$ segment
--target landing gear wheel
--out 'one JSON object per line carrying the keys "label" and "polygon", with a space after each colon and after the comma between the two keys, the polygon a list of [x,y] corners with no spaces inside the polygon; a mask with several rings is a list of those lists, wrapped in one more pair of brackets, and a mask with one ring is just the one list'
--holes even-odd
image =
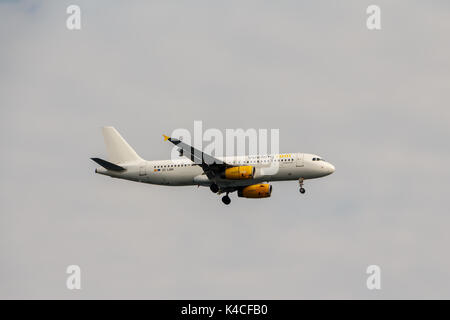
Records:
{"label": "landing gear wheel", "polygon": [[217,184],[213,183],[215,184],[213,184],[210,186],[210,190],[214,193],[217,193],[219,190],[219,186],[218,188]]}
{"label": "landing gear wheel", "polygon": [[222,202],[227,205],[229,205],[231,202],[231,200],[229,196],[227,195],[223,197],[222,198]]}
{"label": "landing gear wheel", "polygon": [[301,194],[304,194],[305,193],[305,189],[303,187],[304,182],[304,178],[300,178],[299,180],[299,184],[300,188],[299,190]]}

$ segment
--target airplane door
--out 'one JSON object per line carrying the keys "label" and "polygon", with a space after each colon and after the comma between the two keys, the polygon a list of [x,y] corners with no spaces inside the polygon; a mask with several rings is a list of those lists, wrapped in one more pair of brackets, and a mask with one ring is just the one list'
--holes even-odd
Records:
{"label": "airplane door", "polygon": [[296,167],[303,167],[304,165],[304,155],[303,153],[299,153],[297,154],[296,155]]}
{"label": "airplane door", "polygon": [[146,168],[146,166],[141,166],[139,170],[139,176],[140,176],[142,177],[147,175]]}

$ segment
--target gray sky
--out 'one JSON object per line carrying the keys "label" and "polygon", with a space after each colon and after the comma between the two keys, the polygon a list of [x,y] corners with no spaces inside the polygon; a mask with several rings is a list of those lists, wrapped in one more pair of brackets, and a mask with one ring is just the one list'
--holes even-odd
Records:
{"label": "gray sky", "polygon": [[[450,139],[450,3],[446,1],[243,1],[45,1],[0,1],[0,79],[1,133],[0,298],[446,298],[450,298],[449,214]],[[171,149],[160,136],[177,128],[192,129],[194,120],[202,120],[205,128],[280,128],[281,152],[315,152],[334,164],[337,170],[331,177],[306,182],[307,194],[300,196],[297,182],[275,182],[272,199],[236,199],[226,208],[208,189],[193,187],[170,188],[121,181],[95,175],[91,156],[106,157],[100,126],[113,124],[142,157],[150,160],[169,158]],[[75,292],[65,289],[67,265],[78,264],[82,270],[82,290]],[[82,9],[82,31],[66,30],[66,6],[77,3]],[[366,266],[377,263],[382,269],[382,291],[366,290]],[[382,11],[382,31],[370,31],[365,27],[367,5],[378,4]]]}

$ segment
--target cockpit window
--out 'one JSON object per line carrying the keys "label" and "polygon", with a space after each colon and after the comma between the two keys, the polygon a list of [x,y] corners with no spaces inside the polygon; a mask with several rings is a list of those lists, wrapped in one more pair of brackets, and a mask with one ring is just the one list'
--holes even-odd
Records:
{"label": "cockpit window", "polygon": [[324,159],[322,158],[312,158],[312,161],[324,161]]}

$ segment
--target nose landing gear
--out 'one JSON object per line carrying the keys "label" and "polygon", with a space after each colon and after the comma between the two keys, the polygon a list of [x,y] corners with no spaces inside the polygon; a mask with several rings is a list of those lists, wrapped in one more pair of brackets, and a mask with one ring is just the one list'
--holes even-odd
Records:
{"label": "nose landing gear", "polygon": [[300,178],[299,181],[300,188],[299,191],[302,195],[303,194],[305,193],[305,189],[303,188],[304,180],[303,178]]}

